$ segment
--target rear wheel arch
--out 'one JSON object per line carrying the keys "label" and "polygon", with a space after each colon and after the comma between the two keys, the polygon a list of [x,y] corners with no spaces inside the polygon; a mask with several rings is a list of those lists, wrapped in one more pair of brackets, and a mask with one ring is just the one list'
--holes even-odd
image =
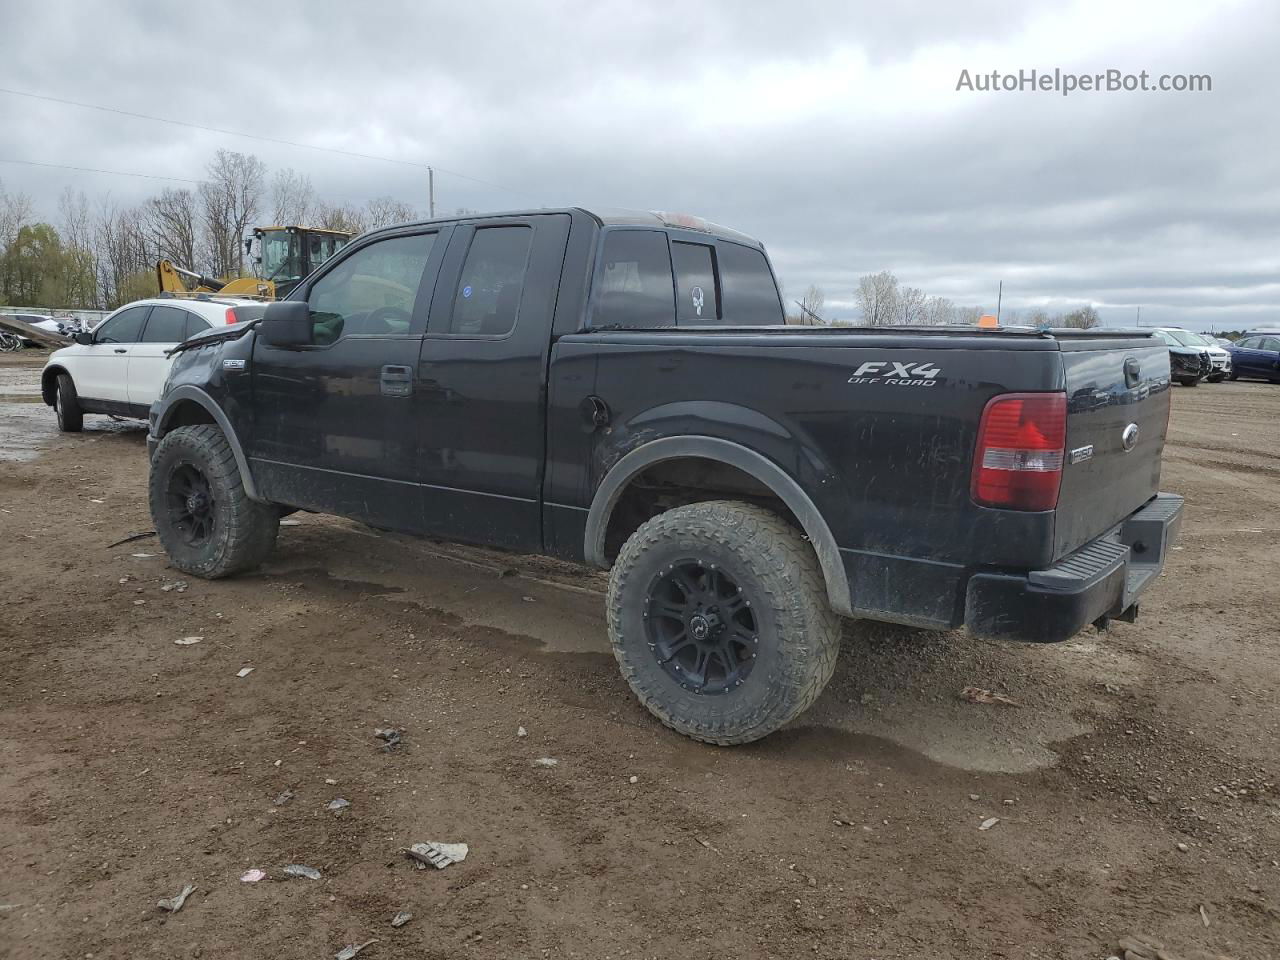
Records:
{"label": "rear wheel arch", "polygon": [[[798,483],[771,459],[741,444],[718,438],[698,436],[681,436],[653,440],[629,452],[612,467],[596,491],[588,513],[584,539],[584,555],[588,563],[607,570],[620,544],[633,529],[619,529],[619,509],[645,477],[672,467],[682,468],[687,464],[706,464],[715,474],[717,466],[725,468],[709,486],[697,485],[692,501],[739,497],[748,502],[776,501],[774,508],[803,532],[819,561],[830,605],[838,614],[853,616],[849,584],[835,539],[821,513]],[[647,517],[625,524],[636,529]]]}

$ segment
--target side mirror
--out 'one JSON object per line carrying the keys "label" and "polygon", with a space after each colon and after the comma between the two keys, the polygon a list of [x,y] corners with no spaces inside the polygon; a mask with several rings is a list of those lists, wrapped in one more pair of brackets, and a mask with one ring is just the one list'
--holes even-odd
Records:
{"label": "side mirror", "polygon": [[82,345],[92,345],[94,341],[92,334],[86,331],[82,331],[75,333],[74,338],[75,343]]}
{"label": "side mirror", "polygon": [[260,336],[265,344],[281,347],[293,347],[310,345],[314,342],[312,321],[308,304],[304,301],[279,301],[268,304],[259,327]]}

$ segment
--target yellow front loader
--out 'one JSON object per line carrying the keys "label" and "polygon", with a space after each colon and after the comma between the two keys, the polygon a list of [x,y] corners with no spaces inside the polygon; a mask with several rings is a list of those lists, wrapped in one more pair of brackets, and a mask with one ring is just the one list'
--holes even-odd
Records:
{"label": "yellow front loader", "polygon": [[177,296],[191,296],[199,294],[216,294],[272,300],[286,296],[314,269],[332,256],[352,238],[350,233],[330,229],[294,226],[254,227],[252,238],[245,240],[246,250],[252,257],[255,243],[258,251],[254,258],[257,276],[225,279],[208,277],[164,259],[157,263],[156,272],[160,291]]}

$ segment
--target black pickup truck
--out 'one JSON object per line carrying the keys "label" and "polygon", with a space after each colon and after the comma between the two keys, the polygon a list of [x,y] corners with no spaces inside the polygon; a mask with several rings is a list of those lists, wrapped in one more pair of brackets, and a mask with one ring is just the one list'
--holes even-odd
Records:
{"label": "black pickup truck", "polygon": [[845,616],[1015,640],[1060,641],[1088,624],[1135,617],[1138,597],[1159,572],[1179,525],[1182,500],[1158,490],[1169,411],[1170,362],[1167,347],[1142,331],[787,327],[777,283],[761,244],[740,234],[687,216],[589,211],[577,208],[426,222],[376,231],[354,241],[258,320],[205,332],[178,346],[166,388],[150,412],[150,507],[162,542],[177,567],[198,577],[223,577],[259,564],[274,545],[280,516],[297,509],[342,515],[382,528],[611,567],[606,611],[614,652],[633,691],[665,724],[718,745],[752,741],[782,726],[812,703],[832,674]]}

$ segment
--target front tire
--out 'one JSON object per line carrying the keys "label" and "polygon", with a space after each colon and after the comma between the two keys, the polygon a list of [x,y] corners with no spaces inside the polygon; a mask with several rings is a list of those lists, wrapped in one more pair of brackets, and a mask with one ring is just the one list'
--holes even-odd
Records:
{"label": "front tire", "polygon": [[814,702],[832,676],[841,637],[840,618],[829,607],[822,573],[811,546],[777,514],[757,506],[731,501],[712,501],[677,507],[647,521],[627,541],[611,571],[607,597],[610,637],[622,674],[641,703],[665,725],[696,740],[719,745],[743,744],[762,738],[794,719]]}
{"label": "front tire", "polygon": [[78,402],[78,397],[71,375],[64,373],[59,373],[56,378],[54,404],[59,429],[63,432],[81,432],[83,428],[83,411]]}
{"label": "front tire", "polygon": [[230,444],[218,426],[207,424],[175,428],[163,437],[152,461],[149,485],[150,510],[157,534],[174,565],[183,572],[209,580],[244,572],[259,565],[273,549],[279,528],[279,510],[273,505],[256,502],[247,496]]}

